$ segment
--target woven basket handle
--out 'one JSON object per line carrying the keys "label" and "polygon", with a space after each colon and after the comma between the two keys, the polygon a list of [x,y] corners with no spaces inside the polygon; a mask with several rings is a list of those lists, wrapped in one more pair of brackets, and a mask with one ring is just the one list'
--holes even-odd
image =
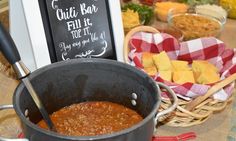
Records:
{"label": "woven basket handle", "polygon": [[232,75],[223,80],[218,83],[217,83],[211,87],[205,95],[201,96],[198,97],[186,105],[186,109],[190,111],[192,110],[198,105],[209,97],[213,95],[213,94],[221,89],[232,82],[236,80],[236,73]]}
{"label": "woven basket handle", "polygon": [[136,27],[130,30],[125,37],[124,42],[123,57],[125,62],[128,63],[129,63],[128,54],[130,50],[129,49],[129,43],[130,39],[135,33],[140,32],[145,32],[156,33],[160,33],[158,30],[153,27],[147,26],[140,26]]}

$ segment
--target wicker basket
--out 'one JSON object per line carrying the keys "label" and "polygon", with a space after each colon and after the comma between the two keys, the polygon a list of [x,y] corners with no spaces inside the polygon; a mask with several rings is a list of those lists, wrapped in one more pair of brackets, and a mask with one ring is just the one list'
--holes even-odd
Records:
{"label": "wicker basket", "polygon": [[[179,104],[174,112],[159,119],[159,123],[160,121],[166,125],[176,127],[187,127],[200,124],[204,122],[212,116],[214,112],[219,112],[225,109],[230,102],[232,101],[233,97],[234,96],[232,96],[225,101],[221,101],[212,99],[211,96],[216,92],[225,86],[231,83],[236,80],[236,74],[233,74],[227,78],[211,87],[205,95],[201,96],[198,97],[191,101],[187,101],[183,99],[179,98],[178,101]],[[141,26],[133,29],[126,35],[124,42],[124,48],[123,53],[125,62],[129,64],[129,60],[128,56],[129,50],[130,52],[128,45],[129,45],[129,41],[133,34],[137,32],[142,32],[159,33],[159,31],[152,27],[146,26]],[[161,111],[167,108],[171,105],[171,100],[162,99],[162,102],[160,106],[160,111]]]}

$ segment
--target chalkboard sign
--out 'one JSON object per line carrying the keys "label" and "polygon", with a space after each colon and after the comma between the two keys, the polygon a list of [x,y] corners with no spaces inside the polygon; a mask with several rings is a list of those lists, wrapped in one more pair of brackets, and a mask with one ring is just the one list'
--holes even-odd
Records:
{"label": "chalkboard sign", "polygon": [[50,56],[52,62],[65,60],[77,58],[105,58],[116,59],[116,55],[113,36],[112,29],[111,18],[109,12],[109,7],[108,0],[39,0],[40,9],[44,25]]}

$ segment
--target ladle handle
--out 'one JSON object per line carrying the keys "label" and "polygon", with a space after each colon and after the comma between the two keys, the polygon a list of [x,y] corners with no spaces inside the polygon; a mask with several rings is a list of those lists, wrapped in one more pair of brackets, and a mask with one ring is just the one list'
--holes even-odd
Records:
{"label": "ladle handle", "polygon": [[2,24],[0,22],[0,51],[4,52],[3,53],[3,54],[9,62],[13,66],[14,70],[17,74],[18,78],[21,79],[28,91],[39,110],[43,118],[46,122],[50,130],[56,131],[55,127],[50,118],[41,101],[27,77],[30,73],[30,72],[21,60],[19,53],[13,40],[10,35],[4,28]]}
{"label": "ladle handle", "polygon": [[25,65],[21,62],[21,58],[14,42],[11,36],[10,35],[3,26],[1,22],[0,23],[0,50],[11,65],[13,65],[13,67],[15,71],[16,72],[19,79],[21,79],[27,76],[30,72]]}
{"label": "ladle handle", "polygon": [[10,35],[3,26],[1,22],[0,25],[0,52],[1,50],[3,54],[10,64],[12,64],[12,65],[21,60],[19,53],[13,40]]}

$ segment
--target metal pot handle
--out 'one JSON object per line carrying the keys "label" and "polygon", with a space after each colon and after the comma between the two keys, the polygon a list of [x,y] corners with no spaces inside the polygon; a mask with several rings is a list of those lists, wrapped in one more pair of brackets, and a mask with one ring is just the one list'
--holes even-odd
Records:
{"label": "metal pot handle", "polygon": [[160,117],[169,113],[173,111],[177,108],[178,104],[178,99],[174,91],[170,88],[164,84],[159,82],[156,82],[158,86],[160,86],[162,88],[166,89],[166,91],[170,94],[173,99],[173,105],[169,107],[169,108],[158,113],[157,114],[155,117],[155,119],[156,125],[159,118]]}
{"label": "metal pot handle", "polygon": [[[0,137],[0,141],[30,141],[27,139],[9,139],[2,137]],[[0,112],[1,110],[14,109],[13,105],[0,105]]]}

